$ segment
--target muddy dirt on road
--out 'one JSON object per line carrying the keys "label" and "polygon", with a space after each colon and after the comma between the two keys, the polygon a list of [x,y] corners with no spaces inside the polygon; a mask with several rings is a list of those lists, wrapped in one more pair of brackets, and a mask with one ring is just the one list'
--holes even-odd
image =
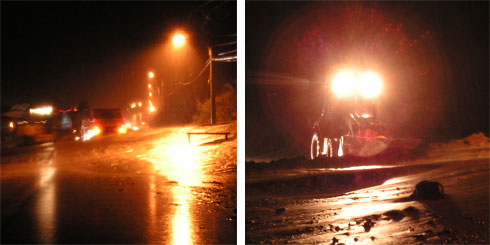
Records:
{"label": "muddy dirt on road", "polygon": [[[362,244],[367,243],[388,244],[439,243],[458,243],[489,244],[489,169],[490,149],[487,137],[478,135],[440,145],[428,144],[426,153],[403,159],[358,159],[350,158],[332,161],[322,160],[314,162],[298,158],[265,163],[248,162],[246,174],[246,243],[327,243]],[[412,197],[416,184],[423,180],[438,182],[444,187],[444,199],[424,200]]]}

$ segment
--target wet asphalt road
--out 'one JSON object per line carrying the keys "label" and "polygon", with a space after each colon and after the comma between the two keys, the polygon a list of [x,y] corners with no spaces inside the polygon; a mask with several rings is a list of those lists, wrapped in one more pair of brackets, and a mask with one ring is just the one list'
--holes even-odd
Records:
{"label": "wet asphalt road", "polygon": [[66,141],[21,147],[8,152],[2,152],[1,167],[1,243],[160,243],[171,244],[236,243],[236,135],[225,141],[221,136],[192,136],[191,145],[187,141],[186,131],[228,131],[229,124],[205,128],[181,127],[156,129],[119,135],[106,136],[87,142],[76,142]]}
{"label": "wet asphalt road", "polygon": [[[469,147],[447,151],[437,151],[418,160],[385,162],[377,161],[369,162],[348,160],[336,162],[325,161],[316,163],[306,162],[302,164],[300,160],[284,161],[264,165],[249,163],[246,178],[246,238],[248,243],[307,243],[379,244],[452,243],[489,244],[489,169],[490,149],[486,147]],[[423,180],[436,181],[444,186],[445,198],[437,200],[419,200],[410,198],[418,182]]]}

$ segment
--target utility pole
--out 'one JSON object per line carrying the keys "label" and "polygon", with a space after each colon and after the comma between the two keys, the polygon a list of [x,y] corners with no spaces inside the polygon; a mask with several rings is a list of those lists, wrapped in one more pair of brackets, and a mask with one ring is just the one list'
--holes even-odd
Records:
{"label": "utility pole", "polygon": [[212,65],[213,61],[212,54],[212,50],[211,46],[208,46],[208,52],[210,61],[209,68],[210,72],[209,77],[210,95],[211,103],[211,125],[214,125],[216,121],[216,116],[215,99],[214,88],[213,84],[212,71]]}

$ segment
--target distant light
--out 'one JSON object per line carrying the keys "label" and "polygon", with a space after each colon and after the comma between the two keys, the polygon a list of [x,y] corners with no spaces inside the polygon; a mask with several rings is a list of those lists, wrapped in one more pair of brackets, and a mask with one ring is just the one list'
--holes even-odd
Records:
{"label": "distant light", "polygon": [[155,111],[156,110],[155,107],[154,108],[151,104],[149,108],[150,113]]}
{"label": "distant light", "polygon": [[131,127],[131,125],[128,121],[125,125],[127,128]]}
{"label": "distant light", "polygon": [[135,108],[136,107],[136,103],[133,102],[131,105],[131,108]]}
{"label": "distant light", "polygon": [[139,130],[139,127],[135,126],[134,126],[131,128],[135,131]]}
{"label": "distant light", "polygon": [[10,121],[9,126],[9,127],[13,129],[15,126],[13,121]]}
{"label": "distant light", "polygon": [[75,138],[75,141],[79,141],[80,139],[79,135],[78,137],[77,135]]}
{"label": "distant light", "polygon": [[43,115],[50,115],[52,112],[53,108],[50,106],[46,107],[42,107],[38,108],[30,109],[30,113],[32,114]]}
{"label": "distant light", "polygon": [[148,88],[151,89],[152,85],[150,84],[148,84]]}
{"label": "distant light", "polygon": [[125,134],[127,131],[126,127],[124,126],[126,125],[121,125],[117,130],[118,133],[121,134]]}
{"label": "distant light", "polygon": [[138,106],[141,107],[142,106],[142,102],[138,102]]}
{"label": "distant light", "polygon": [[149,78],[154,78],[154,76],[155,76],[153,72],[149,72],[148,75]]}
{"label": "distant light", "polygon": [[369,118],[371,116],[368,114],[362,114],[361,117],[365,118]]}
{"label": "distant light", "polygon": [[179,33],[175,34],[172,40],[172,44],[173,42],[174,47],[180,47],[184,45],[185,41],[185,36],[183,35],[184,34]]}
{"label": "distant light", "polygon": [[150,98],[152,95],[151,91],[149,94]]}
{"label": "distant light", "polygon": [[141,122],[142,125],[145,125],[145,122]]}
{"label": "distant light", "polygon": [[152,102],[153,101],[149,100],[149,105],[152,106],[153,106]]}

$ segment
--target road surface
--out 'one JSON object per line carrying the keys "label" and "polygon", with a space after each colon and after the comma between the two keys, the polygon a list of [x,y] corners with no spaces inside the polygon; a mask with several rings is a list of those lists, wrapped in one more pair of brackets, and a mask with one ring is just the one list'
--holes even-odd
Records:
{"label": "road surface", "polygon": [[[332,161],[320,161],[314,162],[297,158],[266,163],[248,162],[246,168],[246,239],[248,243],[308,243],[371,244],[456,243],[489,244],[489,168],[490,150],[488,138],[480,134],[477,141],[463,140],[444,145],[434,145],[424,154],[412,159],[347,159]],[[423,180],[439,182],[444,188],[444,199],[424,200],[411,197],[416,185]]]}
{"label": "road surface", "polygon": [[185,133],[191,131],[227,131],[234,125],[219,125],[211,127],[183,127],[163,128],[118,135],[105,136],[86,142],[65,141],[20,147],[8,152],[2,152],[1,171],[1,243],[163,243],[170,244],[236,243],[236,133],[227,140],[218,135],[194,135],[190,144]]}

